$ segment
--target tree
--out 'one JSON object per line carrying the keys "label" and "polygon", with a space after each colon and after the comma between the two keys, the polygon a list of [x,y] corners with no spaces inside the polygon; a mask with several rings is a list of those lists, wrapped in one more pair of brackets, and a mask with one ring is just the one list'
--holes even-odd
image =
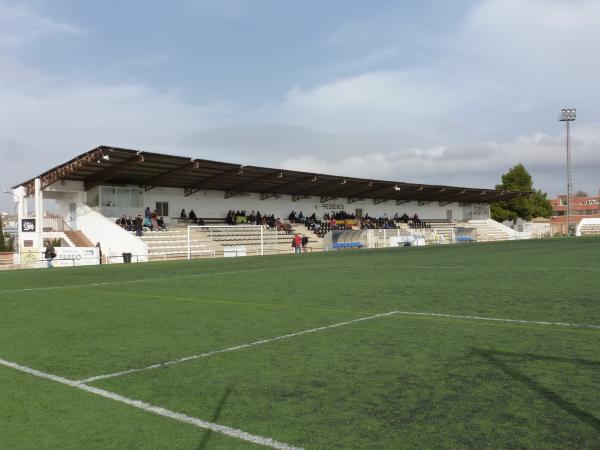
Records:
{"label": "tree", "polygon": [[575,197],[586,197],[590,196],[584,191],[580,190],[575,193]]}
{"label": "tree", "polygon": [[7,250],[7,248],[3,231],[2,222],[2,218],[0,215],[0,252],[6,252]]}
{"label": "tree", "polygon": [[491,209],[492,218],[497,221],[512,220],[519,218],[529,220],[534,217],[549,217],[552,212],[551,204],[547,197],[547,193],[533,189],[533,184],[532,177],[522,164],[518,164],[509,170],[506,174],[502,175],[502,183],[497,185],[496,189],[502,190],[521,191],[533,192],[530,197],[520,197],[505,201],[497,202],[492,204]]}

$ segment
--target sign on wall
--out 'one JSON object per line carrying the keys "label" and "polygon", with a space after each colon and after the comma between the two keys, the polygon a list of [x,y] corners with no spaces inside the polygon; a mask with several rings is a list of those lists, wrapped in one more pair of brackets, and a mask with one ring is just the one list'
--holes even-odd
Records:
{"label": "sign on wall", "polygon": [[86,248],[88,247],[57,247],[56,249],[57,256],[52,263],[56,266],[92,265],[99,264],[99,255],[98,248],[94,247]]}
{"label": "sign on wall", "polygon": [[321,206],[322,209],[333,210],[344,210],[344,206],[346,205],[339,203],[340,204],[332,203],[322,203]]}
{"label": "sign on wall", "polygon": [[26,218],[28,219],[22,219],[21,226],[21,231],[24,232],[35,232],[36,230],[36,219],[30,218]]}

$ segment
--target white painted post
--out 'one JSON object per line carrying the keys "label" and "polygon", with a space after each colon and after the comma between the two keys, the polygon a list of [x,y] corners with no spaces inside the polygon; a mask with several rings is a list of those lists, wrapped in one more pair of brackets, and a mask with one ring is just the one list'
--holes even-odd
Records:
{"label": "white painted post", "polygon": [[188,225],[187,230],[187,248],[188,260],[191,260],[191,252],[190,233],[190,228]]}
{"label": "white painted post", "polygon": [[383,237],[384,243],[383,247],[386,248],[387,248],[388,244],[387,246],[386,231],[386,230],[384,227],[383,232]]}
{"label": "white painted post", "polygon": [[25,193],[24,188],[21,186],[13,191],[14,196],[13,199],[17,204],[17,245],[20,252],[23,248],[22,221],[26,217],[27,211],[26,204],[27,206],[27,201],[25,197]]}
{"label": "white painted post", "polygon": [[263,227],[261,224],[260,229],[260,246],[261,256],[264,256],[264,249],[263,232]]}
{"label": "white painted post", "polygon": [[35,213],[36,225],[35,242],[36,252],[43,252],[43,229],[44,225],[43,210],[43,202],[41,184],[41,178],[36,178],[34,182],[35,192]]}

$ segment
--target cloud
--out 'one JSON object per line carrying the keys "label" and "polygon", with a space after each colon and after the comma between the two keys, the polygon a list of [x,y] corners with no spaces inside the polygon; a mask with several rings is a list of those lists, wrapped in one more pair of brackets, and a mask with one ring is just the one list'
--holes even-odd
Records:
{"label": "cloud", "polygon": [[74,35],[81,34],[82,30],[73,25],[55,20],[32,10],[27,5],[19,4],[8,4],[4,2],[0,2],[0,46],[21,46],[41,37],[52,34],[69,34]]}
{"label": "cloud", "polygon": [[[538,133],[520,137],[512,141],[478,143],[465,146],[453,146],[411,147],[396,151],[373,151],[366,153],[341,156],[333,160],[324,159],[316,152],[285,159],[280,165],[284,168],[396,181],[407,181],[490,188],[500,182],[500,176],[517,163],[523,163],[533,176],[535,187],[544,189],[554,195],[565,190],[565,151],[562,137]],[[574,142],[573,158],[575,187],[594,192],[598,190],[596,174],[600,172],[600,160],[595,156],[600,143],[600,129],[596,126],[577,129],[577,138]]]}
{"label": "cloud", "polygon": [[423,129],[419,124],[426,117],[435,122],[437,116],[449,110],[460,101],[453,92],[440,86],[426,72],[397,70],[370,72],[356,76],[339,79],[313,88],[305,89],[296,86],[286,94],[281,113],[288,121],[306,126],[344,131],[358,130],[363,131],[372,131],[393,130],[398,128],[399,122],[403,124],[405,129],[410,129],[413,125]]}
{"label": "cloud", "polygon": [[[182,141],[186,136],[214,127],[226,120],[233,108],[231,104],[217,102],[200,105],[189,103],[175,90],[158,90],[143,84],[97,84],[75,85],[38,74],[35,70],[21,66],[14,66],[8,82],[6,73],[0,73],[0,121],[3,131],[0,143],[0,179],[4,188],[22,181],[78,154],[102,144],[121,146],[176,153],[190,150]],[[30,74],[28,82],[15,82],[20,71]]]}
{"label": "cloud", "polygon": [[[156,87],[142,81],[87,82],[68,80],[68,74],[49,73],[0,53],[0,122],[4,128],[0,146],[0,179],[8,186],[102,143],[253,164],[382,179],[492,187],[511,166],[522,161],[533,176],[537,186],[554,194],[564,191],[564,145],[556,116],[561,106],[576,106],[579,114],[574,131],[574,188],[596,192],[600,165],[597,150],[600,146],[600,116],[596,107],[600,102],[600,61],[595,57],[600,41],[600,3],[594,0],[487,0],[476,3],[458,22],[442,30],[412,27],[408,36],[375,30],[380,20],[361,20],[350,25],[319,49],[335,48],[337,57],[326,63],[328,74],[336,65],[337,75],[311,82],[299,78],[283,93],[273,93],[270,99],[253,99],[245,107],[228,102],[193,103],[178,87]],[[32,43],[43,35],[76,35],[82,32],[77,27],[49,18],[24,6],[8,6],[0,0],[0,49]],[[204,3],[188,2],[188,10],[231,17],[244,13],[243,1],[223,3],[211,0]],[[151,54],[121,62],[122,67],[149,67],[166,61]],[[378,38],[374,45],[360,44],[374,34]],[[405,55],[412,55],[410,64],[405,64]]]}
{"label": "cloud", "polygon": [[[440,139],[458,142],[468,135],[477,140],[498,137],[509,138],[516,128],[549,131],[556,125],[555,117],[560,107],[576,105],[589,121],[600,120],[596,106],[600,101],[600,59],[592,57],[600,50],[600,2],[593,0],[488,0],[479,3],[468,12],[458,28],[445,32],[445,39],[438,39],[437,51],[429,49],[429,59],[417,59],[409,68],[378,70],[360,65],[361,58],[338,64],[341,73],[358,60],[357,70],[368,70],[309,86],[295,86],[286,93],[280,113],[286,122],[316,128],[350,132],[395,131],[437,135]],[[387,49],[400,48],[403,54],[420,53],[419,44],[412,41],[406,45],[397,36],[398,42],[390,42]],[[391,57],[390,51],[379,54],[374,51],[371,63],[376,64],[378,58]],[[426,36],[429,30],[422,31],[427,48],[435,40]]]}
{"label": "cloud", "polygon": [[[212,129],[189,137],[185,143],[200,149],[212,158],[220,160],[225,153],[231,161],[313,172],[381,179],[491,188],[500,181],[501,175],[520,161],[531,172],[535,185],[553,195],[564,191],[565,179],[565,158],[564,139],[560,132],[551,135],[537,132],[502,141],[493,140],[460,144],[426,143],[418,137],[401,134],[333,133],[277,124],[267,126],[247,127],[232,127]],[[593,192],[597,190],[597,175],[600,171],[600,160],[596,156],[600,143],[600,124],[576,125],[573,131],[573,159],[575,187]]]}
{"label": "cloud", "polygon": [[121,68],[146,68],[158,66],[168,62],[170,58],[164,55],[156,55],[152,56],[144,56],[134,57],[120,62],[116,65]]}

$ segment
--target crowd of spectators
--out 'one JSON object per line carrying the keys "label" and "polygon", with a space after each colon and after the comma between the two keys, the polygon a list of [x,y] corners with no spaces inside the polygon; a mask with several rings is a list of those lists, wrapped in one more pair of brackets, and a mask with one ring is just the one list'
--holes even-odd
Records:
{"label": "crowd of spectators", "polygon": [[[431,225],[422,221],[417,214],[410,216],[405,212],[400,216],[398,212],[391,219],[387,217],[371,217],[367,214],[359,219],[354,213],[349,213],[343,210],[323,213],[322,219],[318,219],[315,213],[309,216],[305,216],[302,211],[297,212],[292,210],[285,222],[273,214],[263,214],[259,211],[252,211],[248,213],[244,210],[228,210],[224,223],[231,225],[245,224],[252,225],[261,225],[267,228],[286,232],[286,234],[293,234],[292,223],[299,223],[303,224],[319,237],[324,237],[330,230],[349,230],[354,228],[367,229],[396,229],[398,223],[408,224],[412,228],[430,228]],[[115,222],[127,231],[135,231],[141,235],[141,231],[157,231],[166,230],[167,226],[162,216],[158,216],[157,211],[152,211],[147,206],[143,216],[139,215],[135,218],[124,215]],[[186,209],[181,209],[180,218],[198,225],[204,225],[205,221],[197,216],[193,209],[186,213]]]}
{"label": "crowd of spectators", "polygon": [[141,214],[134,218],[131,216],[124,215],[120,218],[116,219],[116,224],[127,231],[134,231],[140,236],[142,231],[164,231],[168,229],[163,217],[158,215],[156,211],[151,211],[149,207],[147,207],[144,212],[143,219]]}
{"label": "crowd of spectators", "polygon": [[396,221],[392,220],[385,217],[373,218],[366,214],[364,218],[360,222],[360,229],[397,229]]}
{"label": "crowd of spectators", "polygon": [[198,217],[197,216],[193,209],[191,209],[187,215],[185,209],[182,209],[181,213],[180,214],[180,219],[183,219],[188,220],[192,223],[198,225],[205,225],[205,223],[203,219]]}
{"label": "crowd of spectators", "polygon": [[290,224],[286,223],[279,218],[275,218],[275,214],[263,214],[259,211],[252,211],[248,213],[244,210],[229,210],[226,216],[225,222],[229,225],[237,225],[241,224],[254,225],[261,225],[269,229],[275,229],[278,231],[283,231],[287,234],[292,234],[293,230]]}

